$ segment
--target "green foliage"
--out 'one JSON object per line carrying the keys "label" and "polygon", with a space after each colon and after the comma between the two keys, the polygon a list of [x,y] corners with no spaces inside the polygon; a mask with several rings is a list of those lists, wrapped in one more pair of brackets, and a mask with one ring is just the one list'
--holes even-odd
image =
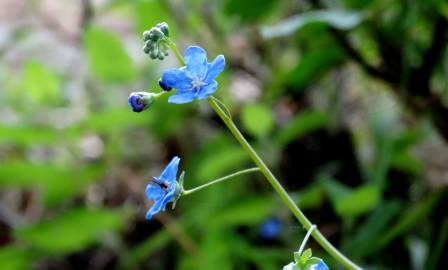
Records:
{"label": "green foliage", "polygon": [[0,259],[2,263],[2,267],[3,269],[14,270],[23,270],[30,269],[33,257],[30,252],[28,252],[25,250],[13,247],[5,247],[0,249]]}
{"label": "green foliage", "polygon": [[268,27],[263,27],[261,30],[261,34],[267,39],[291,35],[308,24],[313,23],[323,23],[340,30],[348,30],[353,28],[360,24],[363,18],[362,14],[357,12],[352,12],[341,10],[321,10],[319,11],[312,11],[291,17],[282,21],[276,25]]}
{"label": "green foliage", "polygon": [[242,126],[251,134],[258,137],[264,137],[268,135],[270,131],[274,128],[274,117],[272,111],[266,106],[262,105],[252,104],[253,105],[248,105],[243,108],[242,115]]}
{"label": "green foliage", "polygon": [[66,212],[52,219],[22,228],[18,228],[15,232],[16,236],[30,246],[37,249],[50,254],[58,254],[60,255],[82,249],[96,242],[105,232],[119,230],[123,225],[123,214],[116,211],[105,209],[90,210],[90,209],[77,208]]}
{"label": "green foliage", "polygon": [[25,64],[23,74],[23,87],[24,91],[20,93],[22,98],[24,94],[29,97],[32,101],[43,104],[54,104],[60,100],[61,94],[61,88],[62,84],[59,76],[52,71],[47,67],[40,63],[35,61],[30,61]]}
{"label": "green foliage", "polygon": [[320,128],[324,127],[328,122],[328,118],[325,114],[315,111],[304,111],[296,116],[281,129],[279,131],[276,136],[275,140],[280,146],[284,146],[296,139],[299,138],[307,133]]}
{"label": "green foliage", "polygon": [[234,0],[225,0],[225,10],[227,14],[232,15],[238,16],[243,22],[252,22],[258,20],[263,17],[269,15],[275,7],[278,1],[272,0],[248,0],[244,1]]}
{"label": "green foliage", "polygon": [[84,40],[84,44],[89,64],[91,70],[97,78],[104,81],[121,82],[130,82],[136,78],[136,71],[132,60],[127,53],[122,42],[115,34],[100,28],[92,27],[85,33]]}

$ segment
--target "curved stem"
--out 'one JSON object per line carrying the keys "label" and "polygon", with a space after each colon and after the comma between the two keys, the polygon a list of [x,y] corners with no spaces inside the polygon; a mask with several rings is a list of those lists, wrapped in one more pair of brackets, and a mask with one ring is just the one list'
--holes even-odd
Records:
{"label": "curved stem", "polygon": [[312,225],[305,236],[298,251],[299,255],[302,255],[302,253],[309,238],[313,230],[316,229],[316,225]]}
{"label": "curved stem", "polygon": [[226,176],[216,179],[200,186],[188,190],[184,190],[181,195],[184,196],[189,195],[197,191],[201,190],[205,188],[223,181],[225,181],[237,176],[247,174],[253,172],[259,171],[261,170],[257,167],[253,168],[242,170]]}
{"label": "curved stem", "polygon": [[[290,210],[300,223],[309,231],[313,225],[298,207],[264,162],[244,137],[228,115],[219,105],[214,97],[211,96],[206,99],[210,105],[225,124],[233,135],[244,149],[249,155],[271,185],[278,194],[283,202]],[[321,247],[328,252],[331,256],[348,269],[353,270],[362,270],[362,268],[357,265],[345,256],[325,238],[317,228],[311,231],[313,232],[311,234]],[[175,44],[169,39],[167,39],[168,44],[181,64],[185,66],[185,62],[182,56],[178,51]]]}
{"label": "curved stem", "polygon": [[[219,116],[240,144],[242,146],[252,159],[278,194],[283,202],[291,211],[301,224],[308,230],[313,226],[313,225],[298,207],[280,183],[244,137],[230,118],[226,117],[226,114],[214,100],[210,96],[207,100],[211,106]],[[345,256],[324,237],[318,229],[315,229],[311,234],[316,241],[335,259],[348,269],[358,270],[362,269]]]}

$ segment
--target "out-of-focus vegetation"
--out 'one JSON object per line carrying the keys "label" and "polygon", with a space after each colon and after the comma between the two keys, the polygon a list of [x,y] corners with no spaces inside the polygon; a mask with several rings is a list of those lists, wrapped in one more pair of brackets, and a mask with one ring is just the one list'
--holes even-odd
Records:
{"label": "out-of-focus vegetation", "polygon": [[[227,69],[219,78],[218,96],[228,104],[236,121],[300,206],[331,242],[349,257],[368,269],[440,269],[448,253],[447,187],[448,183],[448,56],[445,50],[448,36],[448,4],[442,0],[417,1],[369,0],[312,1],[238,0],[204,1],[108,0],[98,1],[2,0],[0,7],[0,269],[280,269],[291,260],[305,233],[260,175],[244,176],[180,200],[175,210],[166,212],[149,221],[143,220],[148,206],[143,192],[150,175],[157,175],[174,154],[182,157],[181,166],[186,172],[185,187],[191,187],[253,165],[206,103],[197,101],[186,105],[168,104],[164,96],[149,110],[139,114],[131,112],[127,105],[127,96],[131,91],[149,90],[158,91],[157,81],[164,68],[179,66],[172,54],[163,62],[150,60],[142,51],[141,32],[164,20],[169,23],[173,38],[181,49],[195,43],[207,49],[211,57],[223,53],[227,60]],[[280,220],[278,234],[262,235],[262,225],[273,218]],[[314,254],[324,258],[332,270],[342,268],[311,241]]]}

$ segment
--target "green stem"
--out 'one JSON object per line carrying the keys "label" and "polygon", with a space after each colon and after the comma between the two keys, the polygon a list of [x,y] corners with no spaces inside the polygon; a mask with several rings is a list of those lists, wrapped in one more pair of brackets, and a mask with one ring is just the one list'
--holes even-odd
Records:
{"label": "green stem", "polygon": [[[290,210],[300,223],[304,226],[306,230],[310,230],[313,225],[298,207],[280,183],[252,147],[247,141],[233,122],[231,118],[218,104],[213,96],[211,96],[206,100],[219,116],[240,144],[249,155],[257,166],[280,197],[283,202]],[[346,257],[323,236],[317,228],[312,231],[311,235],[320,245],[324,249],[336,260],[348,269],[353,270],[359,270],[363,269]],[[168,38],[168,44],[181,64],[185,66],[185,62],[181,55],[178,51],[175,44]]]}
{"label": "green stem", "polygon": [[230,179],[237,176],[246,174],[258,171],[260,171],[260,170],[257,166],[256,168],[252,168],[239,171],[229,175],[216,179],[200,186],[188,190],[184,190],[181,195],[184,196],[189,195],[193,193],[203,189],[210,186]]}
{"label": "green stem", "polygon": [[167,45],[169,46],[171,50],[175,55],[177,59],[181,64],[183,66],[185,66],[186,65],[184,60],[183,57],[178,50],[176,45],[170,38],[166,38]]}
{"label": "green stem", "polygon": [[[273,188],[279,195],[284,204],[286,205],[298,220],[308,231],[313,225],[298,207],[280,183],[252,147],[247,141],[233,122],[213,99],[209,97],[207,100],[211,106],[219,116],[237,140],[259,168]],[[348,269],[358,270],[362,269],[346,257],[323,236],[317,228],[311,234],[316,241],[335,259]]]}

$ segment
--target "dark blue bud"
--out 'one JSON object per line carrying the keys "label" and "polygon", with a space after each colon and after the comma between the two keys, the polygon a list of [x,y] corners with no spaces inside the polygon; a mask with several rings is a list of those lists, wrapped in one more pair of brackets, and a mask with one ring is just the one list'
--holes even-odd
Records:
{"label": "dark blue bud", "polygon": [[133,112],[140,112],[150,107],[151,104],[161,95],[160,93],[156,94],[155,93],[139,92],[134,92],[129,95],[128,100],[129,105],[131,108]]}
{"label": "dark blue bud", "polygon": [[172,87],[168,86],[162,79],[159,79],[158,84],[159,82],[159,86],[165,91],[169,91],[172,90]]}

